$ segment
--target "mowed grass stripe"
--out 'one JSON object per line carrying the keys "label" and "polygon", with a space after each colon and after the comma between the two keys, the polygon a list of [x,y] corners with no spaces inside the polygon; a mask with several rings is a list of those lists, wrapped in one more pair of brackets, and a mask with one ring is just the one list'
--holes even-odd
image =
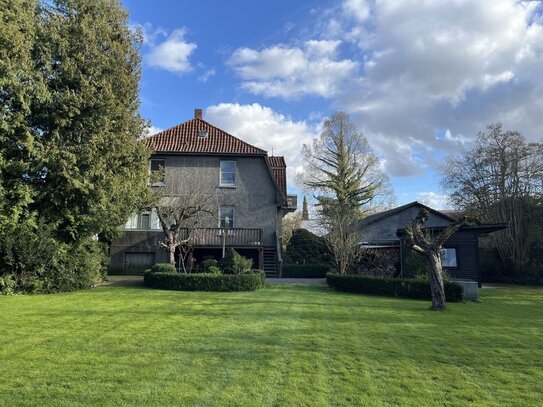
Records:
{"label": "mowed grass stripe", "polygon": [[430,312],[428,302],[337,293],[318,286],[271,286],[254,293],[190,293],[110,286],[86,291],[46,296],[0,297],[0,308],[5,312],[0,331],[0,405],[12,406],[23,405],[217,405],[268,406],[291,405],[370,405],[374,406],[415,405],[481,406],[506,405],[526,406],[537,405],[542,398],[543,368],[543,290],[528,288],[483,290],[480,304],[451,304],[445,313]]}

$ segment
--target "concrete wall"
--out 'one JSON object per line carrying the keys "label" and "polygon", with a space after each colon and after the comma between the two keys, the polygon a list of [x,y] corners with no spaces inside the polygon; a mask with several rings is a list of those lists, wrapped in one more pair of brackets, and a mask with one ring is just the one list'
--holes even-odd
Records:
{"label": "concrete wall", "polygon": [[[217,219],[220,206],[234,206],[234,228],[255,228],[262,229],[262,246],[275,246],[275,231],[280,230],[282,211],[278,209],[276,201],[276,190],[272,179],[263,157],[250,157],[162,155],[156,155],[152,158],[165,160],[165,188],[168,194],[179,190],[186,178],[194,178],[198,184],[217,204]],[[167,257],[164,249],[159,247],[158,243],[162,236],[162,231],[137,231],[127,230],[123,237],[113,243],[111,252],[112,258],[110,268],[115,269],[122,269],[124,265],[124,252],[128,251],[139,252],[156,252],[156,262],[165,261]],[[236,187],[220,187],[220,160],[236,161]],[[218,227],[218,220],[209,219],[207,223],[200,226],[213,228]]]}

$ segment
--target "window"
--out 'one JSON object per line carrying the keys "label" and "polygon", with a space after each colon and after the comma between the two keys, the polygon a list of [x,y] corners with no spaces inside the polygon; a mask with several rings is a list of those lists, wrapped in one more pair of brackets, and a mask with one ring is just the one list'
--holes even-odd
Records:
{"label": "window", "polygon": [[161,228],[159,220],[155,208],[150,211],[145,211],[136,214],[127,221],[125,225],[125,229],[155,230],[160,230]]}
{"label": "window", "polygon": [[236,185],[236,161],[220,161],[220,186],[232,187]]}
{"label": "window", "polygon": [[222,228],[233,228],[234,224],[234,207],[232,206],[221,206],[219,209],[219,227]]}
{"label": "window", "polygon": [[442,264],[443,267],[451,268],[455,268],[457,267],[457,263],[456,248],[443,248],[441,252]]}
{"label": "window", "polygon": [[150,173],[153,178],[153,182],[152,185],[163,185],[164,183],[164,176],[165,160],[159,159],[151,159],[150,162]]}

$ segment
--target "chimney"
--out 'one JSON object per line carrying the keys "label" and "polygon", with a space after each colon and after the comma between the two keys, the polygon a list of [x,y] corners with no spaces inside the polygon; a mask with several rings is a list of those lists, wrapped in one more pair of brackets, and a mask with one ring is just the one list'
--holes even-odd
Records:
{"label": "chimney", "polygon": [[195,109],[194,114],[194,118],[197,119],[202,119],[203,117],[203,113],[202,109]]}

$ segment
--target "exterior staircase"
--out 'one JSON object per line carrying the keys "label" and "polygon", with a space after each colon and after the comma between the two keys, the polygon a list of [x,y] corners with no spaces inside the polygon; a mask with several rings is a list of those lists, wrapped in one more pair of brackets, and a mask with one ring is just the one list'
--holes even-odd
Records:
{"label": "exterior staircase", "polygon": [[278,265],[276,247],[265,247],[263,250],[263,254],[264,270],[267,277],[278,277]]}

